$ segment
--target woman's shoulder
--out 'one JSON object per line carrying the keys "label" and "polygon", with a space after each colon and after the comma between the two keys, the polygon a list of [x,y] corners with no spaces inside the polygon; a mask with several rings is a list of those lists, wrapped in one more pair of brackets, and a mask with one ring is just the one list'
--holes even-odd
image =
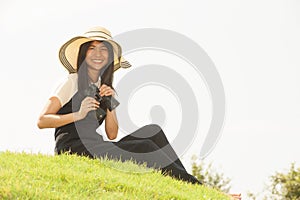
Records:
{"label": "woman's shoulder", "polygon": [[67,78],[68,80],[77,81],[78,79],[78,74],[76,73],[73,73],[69,74]]}
{"label": "woman's shoulder", "polygon": [[61,82],[52,95],[53,96],[57,97],[59,99],[62,106],[69,101],[76,92],[77,92],[78,88],[77,82],[78,80],[78,74],[76,73],[71,73],[73,74],[69,74],[65,80]]}

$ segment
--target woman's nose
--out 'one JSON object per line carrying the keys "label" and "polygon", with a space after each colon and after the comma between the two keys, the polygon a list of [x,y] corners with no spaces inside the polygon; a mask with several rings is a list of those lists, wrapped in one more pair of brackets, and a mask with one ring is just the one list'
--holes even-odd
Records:
{"label": "woman's nose", "polygon": [[95,52],[95,56],[101,56],[102,55],[102,51],[100,49],[96,49]]}

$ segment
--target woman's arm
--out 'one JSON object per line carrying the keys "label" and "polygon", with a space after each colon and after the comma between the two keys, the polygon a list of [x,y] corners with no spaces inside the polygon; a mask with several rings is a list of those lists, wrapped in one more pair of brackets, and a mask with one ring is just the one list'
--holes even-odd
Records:
{"label": "woman's arm", "polygon": [[[107,137],[111,140],[115,139],[117,137],[118,133],[118,121],[117,119],[115,110],[109,111],[107,108],[107,111],[105,121],[105,130]],[[100,96],[114,96],[114,90],[110,87],[104,84],[100,86]]]}
{"label": "woman's arm", "polygon": [[107,136],[110,140],[112,140],[116,138],[118,134],[118,123],[115,110],[109,111],[107,108],[107,112],[105,120],[105,129]]}
{"label": "woman's arm", "polygon": [[99,102],[97,102],[94,98],[88,97],[87,97],[82,101],[80,109],[78,112],[76,112],[65,114],[57,114],[57,113],[61,107],[61,103],[57,97],[51,97],[48,101],[39,118],[37,124],[38,127],[42,129],[43,128],[56,128],[85,118],[88,112],[92,110],[96,110],[99,106]]}

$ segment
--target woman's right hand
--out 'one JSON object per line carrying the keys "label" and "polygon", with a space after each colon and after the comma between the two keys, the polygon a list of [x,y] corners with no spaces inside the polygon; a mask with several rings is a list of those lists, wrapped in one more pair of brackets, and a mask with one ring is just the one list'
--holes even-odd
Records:
{"label": "woman's right hand", "polygon": [[78,114],[79,118],[83,119],[87,116],[88,112],[92,111],[93,110],[97,110],[98,107],[99,109],[99,104],[100,104],[97,100],[91,97],[87,97],[81,102],[81,106],[77,114]]}

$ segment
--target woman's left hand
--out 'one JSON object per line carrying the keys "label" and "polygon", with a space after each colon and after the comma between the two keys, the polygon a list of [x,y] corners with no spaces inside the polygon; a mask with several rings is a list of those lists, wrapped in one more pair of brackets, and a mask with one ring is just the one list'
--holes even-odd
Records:
{"label": "woman's left hand", "polygon": [[101,86],[99,90],[100,90],[100,96],[114,96],[115,94],[114,90],[109,86],[108,86],[104,84],[102,85]]}

